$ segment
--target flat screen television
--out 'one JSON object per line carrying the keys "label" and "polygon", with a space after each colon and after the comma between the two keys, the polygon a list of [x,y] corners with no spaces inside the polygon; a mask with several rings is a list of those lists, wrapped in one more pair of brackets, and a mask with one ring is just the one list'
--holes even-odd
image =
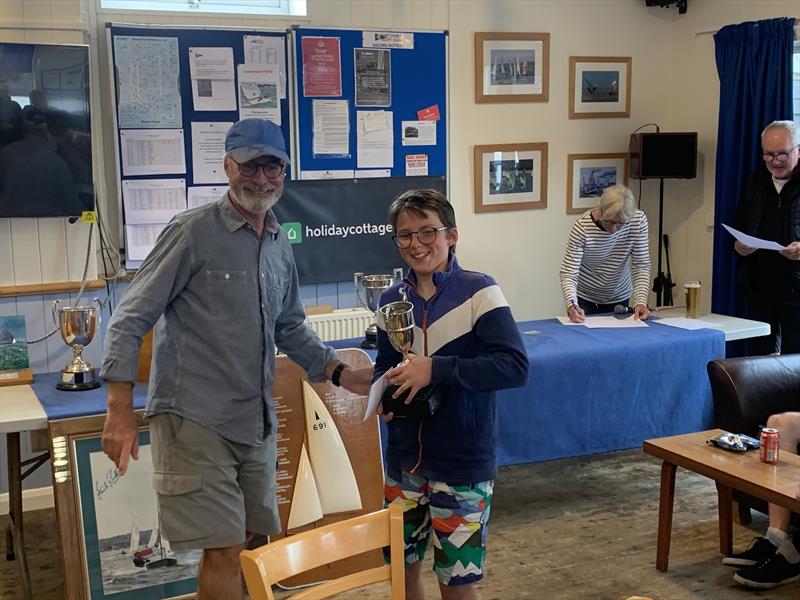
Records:
{"label": "flat screen television", "polygon": [[0,43],[0,217],[65,217],[80,216],[83,211],[94,210],[94,193],[92,170],[90,112],[90,75],[88,46],[16,43]]}

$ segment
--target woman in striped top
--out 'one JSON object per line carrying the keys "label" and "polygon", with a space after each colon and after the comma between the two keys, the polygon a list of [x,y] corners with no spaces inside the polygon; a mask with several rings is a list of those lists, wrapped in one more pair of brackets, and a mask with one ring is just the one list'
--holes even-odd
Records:
{"label": "woman in striped top", "polygon": [[634,318],[645,319],[651,314],[647,304],[650,280],[650,263],[647,219],[644,213],[636,208],[632,192],[626,186],[616,185],[605,189],[597,207],[584,213],[574,224],[571,230],[560,272],[561,284],[569,318],[574,322],[583,322],[586,314],[613,312],[616,305],[629,306],[629,300],[634,305]]}

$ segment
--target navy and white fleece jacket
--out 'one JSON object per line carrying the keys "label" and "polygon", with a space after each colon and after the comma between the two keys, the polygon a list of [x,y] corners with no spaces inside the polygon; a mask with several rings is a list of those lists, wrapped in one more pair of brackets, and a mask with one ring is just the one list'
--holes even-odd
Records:
{"label": "navy and white fleece jacket", "polygon": [[[522,386],[528,381],[528,360],[518,328],[500,288],[490,276],[477,272],[462,270],[453,255],[446,271],[434,273],[435,294],[426,301],[416,293],[416,274],[411,270],[405,281],[382,292],[379,305],[402,299],[400,288],[407,288],[408,300],[414,304],[415,329],[413,353],[432,357],[432,382],[442,386],[442,402],[435,414],[420,421],[393,418],[388,424],[387,473],[398,481],[401,471],[409,471],[420,461],[417,473],[427,478],[452,484],[468,484],[497,478],[496,449],[498,433],[496,390]],[[378,348],[374,379],[378,378],[402,360],[402,355],[392,348],[380,318],[378,318]]]}

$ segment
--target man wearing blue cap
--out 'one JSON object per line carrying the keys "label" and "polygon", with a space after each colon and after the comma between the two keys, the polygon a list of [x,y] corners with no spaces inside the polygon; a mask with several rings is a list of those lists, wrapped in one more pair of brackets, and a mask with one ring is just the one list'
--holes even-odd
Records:
{"label": "man wearing blue cap", "polygon": [[252,118],[234,123],[226,137],[224,166],[230,189],[220,201],[179,214],[165,229],[135,277],[109,323],[102,373],[107,382],[108,411],[103,434],[103,449],[124,476],[130,458],[138,459],[138,437],[132,402],[132,390],[142,336],[155,324],[153,359],[145,414],[149,419],[154,472],[153,485],[157,493],[161,531],[175,550],[202,548],[204,552],[198,575],[199,600],[237,599],[243,596],[238,555],[252,534],[274,534],[280,531],[275,488],[277,418],[271,395],[274,380],[276,347],[306,369],[312,381],[329,380],[357,393],[368,393],[372,369],[349,370],[306,324],[292,250],[271,209],[281,196],[288,157],[281,129],[269,121]]}

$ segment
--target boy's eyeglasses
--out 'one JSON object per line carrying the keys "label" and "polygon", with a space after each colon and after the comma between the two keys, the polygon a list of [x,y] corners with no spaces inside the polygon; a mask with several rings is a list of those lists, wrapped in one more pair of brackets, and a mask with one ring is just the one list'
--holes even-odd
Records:
{"label": "boy's eyeglasses", "polygon": [[274,179],[280,176],[285,171],[285,165],[280,162],[270,162],[265,164],[261,164],[250,161],[241,163],[237,162],[233,159],[230,159],[235,163],[240,174],[245,177],[255,177],[259,169],[261,169],[266,177]]}
{"label": "boy's eyeglasses", "polygon": [[392,238],[397,247],[403,249],[410,247],[414,235],[416,235],[419,242],[426,245],[434,242],[438,232],[449,229],[447,226],[436,227],[430,226],[426,226],[415,232],[403,232],[393,235]]}

